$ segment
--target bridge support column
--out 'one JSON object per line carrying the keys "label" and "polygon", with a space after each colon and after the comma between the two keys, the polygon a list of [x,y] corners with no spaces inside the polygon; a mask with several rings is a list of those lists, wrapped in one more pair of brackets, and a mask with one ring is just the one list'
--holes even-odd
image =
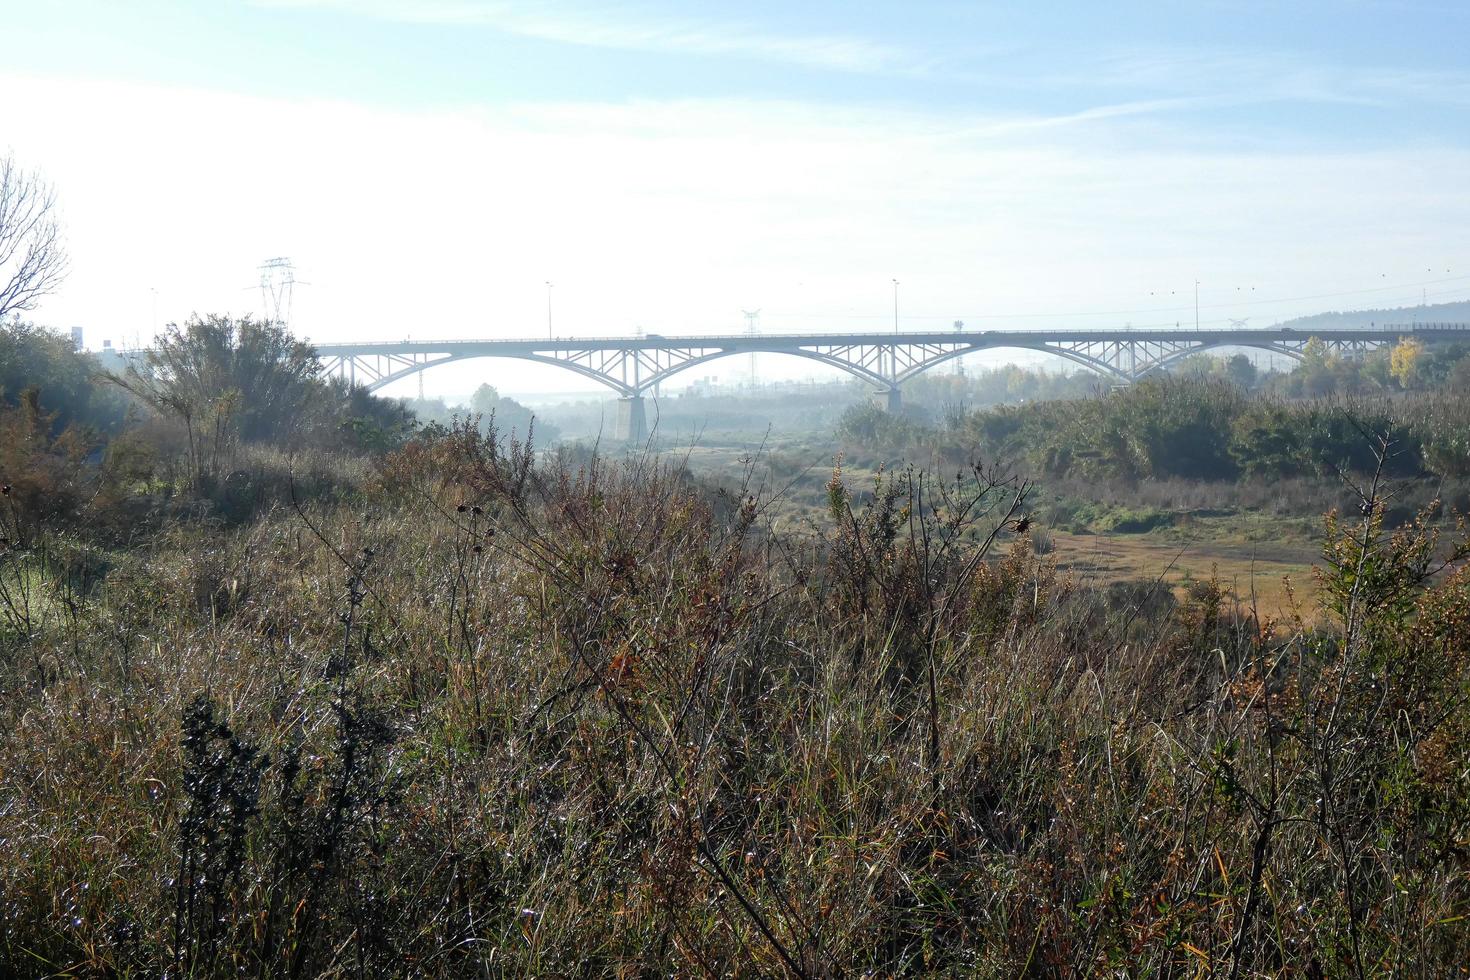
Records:
{"label": "bridge support column", "polygon": [[890,413],[897,414],[901,412],[903,407],[902,393],[900,388],[896,383],[887,389],[882,394],[886,396],[886,410]]}
{"label": "bridge support column", "polygon": [[615,430],[615,439],[628,444],[640,444],[646,441],[648,435],[644,401],[641,395],[621,397],[618,402],[617,420]]}

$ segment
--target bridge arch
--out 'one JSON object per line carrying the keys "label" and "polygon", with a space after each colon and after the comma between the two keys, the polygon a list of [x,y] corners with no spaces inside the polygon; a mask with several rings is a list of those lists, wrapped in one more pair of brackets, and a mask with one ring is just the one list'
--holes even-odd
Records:
{"label": "bridge arch", "polygon": [[657,373],[644,380],[640,393],[649,389],[690,368],[722,358],[755,353],[770,356],[774,355],[799,357],[817,361],[845,372],[882,390],[892,387],[895,382],[861,366],[826,353],[802,348],[789,348],[785,349],[757,350],[722,349],[696,356]]}
{"label": "bridge arch", "polygon": [[1195,354],[1224,347],[1246,348],[1266,351],[1286,356],[1300,362],[1305,362],[1305,356],[1300,350],[1278,342],[1245,343],[1235,340],[1226,342],[1205,340],[1190,348],[1171,352],[1153,361],[1140,365],[1138,371],[1139,377],[1167,368]]}
{"label": "bridge arch", "polygon": [[1032,345],[1025,345],[1008,342],[991,344],[975,344],[967,347],[946,351],[914,365],[899,374],[897,383],[901,383],[919,375],[955,358],[980,352],[1002,350],[1024,350],[1056,356],[1077,364],[1100,375],[1124,381],[1130,380],[1126,373],[1118,370],[1104,360],[1092,357],[1082,352],[1043,343]]}
{"label": "bridge arch", "polygon": [[622,397],[636,397],[689,368],[725,357],[753,353],[802,357],[831,366],[882,389],[891,387],[893,382],[883,376],[845,360],[822,352],[796,348],[754,351],[722,349],[693,357],[643,378],[638,386],[628,384],[611,375],[571,360],[552,357],[532,352],[498,353],[451,353],[439,358],[406,365],[367,384],[367,390],[375,392],[391,384],[433,367],[482,358],[513,359],[547,364],[569,370],[611,389]]}
{"label": "bridge arch", "polygon": [[[636,397],[688,369],[722,358],[752,353],[801,357],[835,368],[873,386],[880,391],[889,390],[956,357],[991,350],[1025,350],[1059,357],[1106,377],[1127,381],[1130,377],[1104,360],[1079,351],[1046,343],[1030,345],[1003,342],[994,344],[976,344],[944,351],[907,368],[890,378],[850,360],[824,351],[800,347],[789,347],[764,350],[721,348],[697,355],[641,378],[637,385],[630,384],[610,374],[570,359],[553,357],[533,351],[499,352],[451,352],[437,358],[406,364],[368,383],[365,387],[373,392],[436,366],[482,358],[512,359],[545,364],[568,370],[608,388],[622,397]],[[1196,351],[1216,346],[1245,346],[1209,344],[1186,351],[1178,352],[1143,368],[1140,373],[1164,367]],[[1256,346],[1301,359],[1300,353],[1277,344],[1261,344]]]}
{"label": "bridge arch", "polygon": [[625,398],[638,394],[635,390],[612,377],[573,361],[558,359],[535,353],[493,353],[471,352],[467,353],[451,353],[437,359],[410,364],[383,376],[365,386],[368,391],[375,392],[393,383],[433,367],[451,363],[484,358],[489,359],[509,359],[538,362],[569,370],[611,388]]}

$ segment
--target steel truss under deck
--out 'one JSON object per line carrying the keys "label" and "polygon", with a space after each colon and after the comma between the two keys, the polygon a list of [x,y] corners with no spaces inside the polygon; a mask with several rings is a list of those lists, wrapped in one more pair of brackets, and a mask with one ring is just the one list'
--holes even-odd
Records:
{"label": "steel truss under deck", "polygon": [[522,340],[417,341],[315,345],[325,373],[376,390],[436,365],[482,357],[506,357],[561,366],[606,386],[628,398],[636,398],[680,372],[718,358],[740,354],[767,353],[800,356],[846,371],[883,391],[896,392],[906,380],[960,355],[1007,348],[1037,351],[1061,357],[1121,383],[1131,383],[1191,355],[1220,347],[1259,349],[1298,360],[1307,359],[1312,344],[1325,355],[1357,356],[1411,337],[1427,342],[1470,339],[1470,324],[1431,323],[1388,326],[1366,330],[1336,330],[1307,333],[1284,329],[1209,331],[1166,330],[1002,331],[951,333],[750,335]]}

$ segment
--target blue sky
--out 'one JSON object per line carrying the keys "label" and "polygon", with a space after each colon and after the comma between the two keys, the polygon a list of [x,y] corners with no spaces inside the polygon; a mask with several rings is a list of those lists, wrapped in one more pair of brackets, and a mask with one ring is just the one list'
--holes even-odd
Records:
{"label": "blue sky", "polygon": [[3,2],[7,60],[0,70],[0,145],[52,178],[67,208],[74,276],[40,316],[132,336],[151,330],[155,298],[165,321],[198,309],[245,311],[255,261],[290,254],[311,286],[298,293],[299,329],[322,340],[352,336],[521,335],[542,327],[547,279],[568,332],[702,332],[739,326],[741,306],[762,306],[767,329],[849,328],[881,317],[896,275],[914,327],[965,317],[1067,314],[1066,322],[1168,322],[1197,277],[1209,320],[1252,315],[1254,323],[1325,308],[1469,297],[1470,159],[1470,5],[1443,3],[961,3],[529,4],[474,0],[257,0],[253,2]]}
{"label": "blue sky", "polygon": [[[879,101],[926,107],[1060,114],[1115,104],[1184,100],[1177,110],[1224,122],[1251,122],[1336,138],[1360,138],[1362,123],[1385,127],[1384,135],[1423,135],[1417,124],[1462,122],[1470,100],[1463,39],[1470,34],[1470,6],[1454,3],[1380,2],[1022,3],[743,3],[715,13],[711,4],[504,3],[493,0],[258,0],[254,2],[51,0],[6,4],[7,59],[13,69],[123,78],[290,97],[335,97],[402,106],[435,107],[515,101],[758,97],[828,102]],[[1307,114],[1280,109],[1309,104],[1338,110]]]}

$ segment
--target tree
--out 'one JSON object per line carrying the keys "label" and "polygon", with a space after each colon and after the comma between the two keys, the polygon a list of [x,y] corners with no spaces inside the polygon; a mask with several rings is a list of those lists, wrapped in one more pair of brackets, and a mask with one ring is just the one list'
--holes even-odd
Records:
{"label": "tree", "polygon": [[1303,347],[1302,354],[1302,364],[1305,369],[1312,370],[1325,370],[1328,365],[1330,353],[1325,343],[1319,337],[1311,336]]}
{"label": "tree", "polygon": [[1401,339],[1392,349],[1390,357],[1390,373],[1402,388],[1410,388],[1417,379],[1424,353],[1424,345],[1414,337]]}
{"label": "tree", "polygon": [[374,396],[366,387],[352,384],[340,378],[331,378],[324,387],[331,397],[327,400],[329,407],[334,407],[337,418],[335,438],[338,443],[345,442],[360,451],[383,452],[400,445],[419,428],[414,411],[402,401]]}
{"label": "tree", "polygon": [[1217,358],[1205,353],[1197,353],[1186,356],[1179,361],[1176,369],[1178,374],[1198,378],[1205,378],[1216,372],[1218,365]]}
{"label": "tree", "polygon": [[31,310],[42,297],[54,291],[67,273],[67,257],[62,241],[53,189],[35,173],[21,170],[10,155],[0,157],[0,321],[12,313]]}
{"label": "tree", "polygon": [[1391,387],[1390,363],[1390,351],[1378,350],[1370,353],[1359,361],[1359,374],[1366,383],[1377,389],[1386,389]]}
{"label": "tree", "polygon": [[182,326],[170,324],[143,364],[112,378],[161,413],[177,419],[185,427],[193,479],[214,473],[237,440],[292,443],[316,418],[313,410],[321,406],[326,387],[320,380],[320,366],[310,345],[297,341],[281,324],[213,315],[201,319],[196,315]]}
{"label": "tree", "polygon": [[37,388],[31,387],[19,392],[14,406],[0,402],[0,482],[3,486],[12,531],[24,539],[26,527],[34,522],[75,512],[82,504],[86,470],[85,459],[96,446],[92,437],[75,426],[58,429],[55,414],[43,411]]}
{"label": "tree", "polygon": [[535,428],[538,443],[544,444],[556,440],[559,431],[557,427],[543,421],[526,406],[513,399],[501,396],[497,389],[483,382],[472,395],[468,408],[471,413],[479,416],[482,430],[489,425],[493,417],[495,428],[502,436],[509,435],[525,436]]}
{"label": "tree", "polygon": [[1242,353],[1237,353],[1229,359],[1225,366],[1225,374],[1230,380],[1243,389],[1248,390],[1255,388],[1258,378],[1258,371],[1255,365],[1248,356]]}
{"label": "tree", "polygon": [[400,404],[416,418],[417,422],[423,425],[436,424],[448,427],[454,416],[454,412],[443,397],[429,398],[406,398],[399,398]]}
{"label": "tree", "polygon": [[1337,358],[1333,357],[1326,344],[1320,338],[1312,336],[1302,350],[1302,363],[1297,372],[1302,376],[1303,391],[1310,396],[1322,396],[1330,393],[1335,387],[1334,373],[1336,366]]}
{"label": "tree", "polygon": [[487,418],[496,413],[500,406],[501,398],[497,389],[486,383],[482,383],[472,395],[469,407],[472,412]]}
{"label": "tree", "polygon": [[0,404],[16,405],[23,391],[36,388],[39,403],[52,420],[55,434],[69,426],[76,425],[103,432],[115,430],[124,419],[126,400],[116,391],[93,382],[99,366],[90,355],[75,350],[68,337],[21,321],[18,317],[0,325]]}
{"label": "tree", "polygon": [[1450,371],[1447,380],[1447,384],[1453,391],[1470,391],[1470,356],[1465,356],[1456,362]]}

